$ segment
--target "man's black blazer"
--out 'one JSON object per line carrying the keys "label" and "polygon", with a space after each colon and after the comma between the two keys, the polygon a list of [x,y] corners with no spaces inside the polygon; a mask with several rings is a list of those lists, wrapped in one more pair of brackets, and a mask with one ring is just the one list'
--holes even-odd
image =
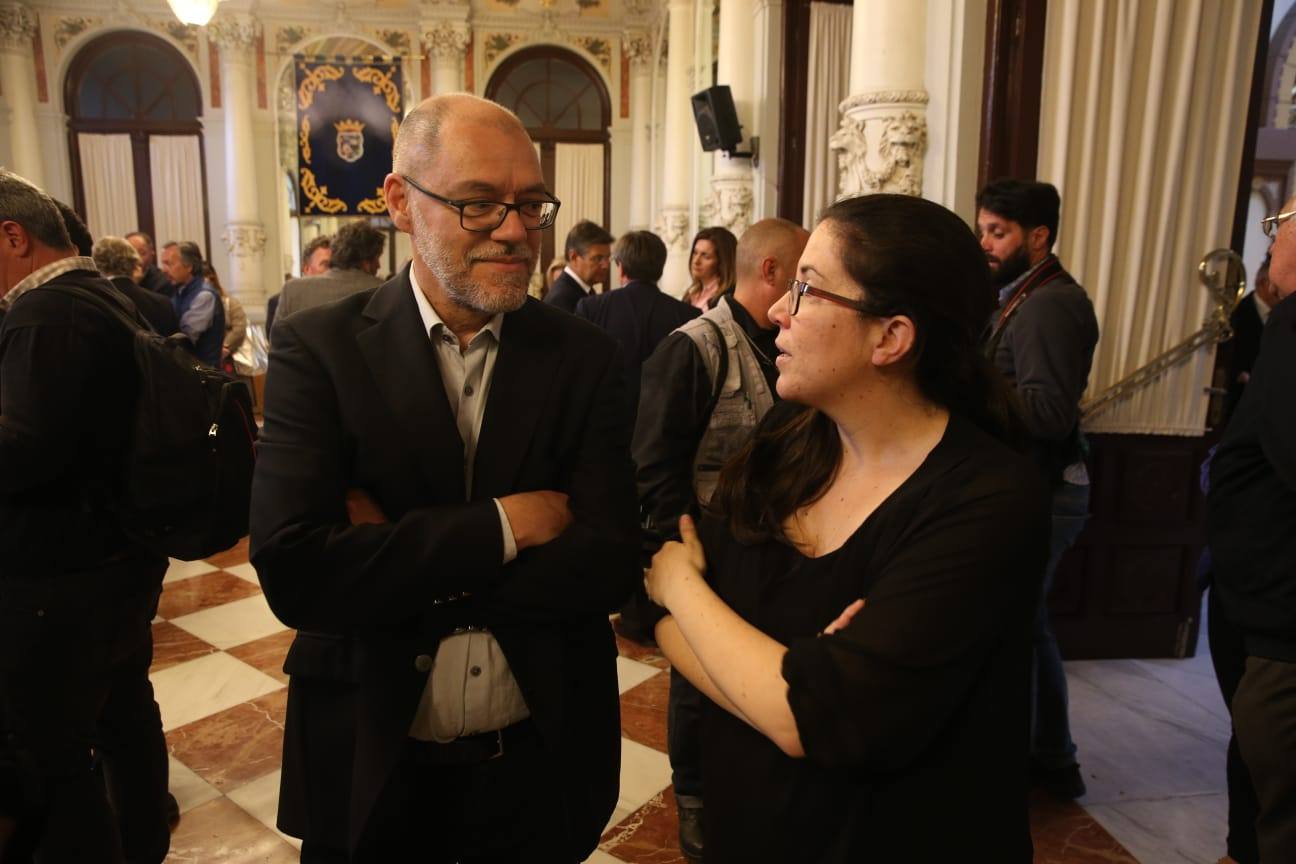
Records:
{"label": "man's black blazer", "polygon": [[179,332],[178,319],[169,298],[163,295],[155,293],[138,285],[128,277],[121,276],[111,278],[112,284],[133,301],[139,311],[157,333],[163,336],[169,336]]}
{"label": "man's black blazer", "polygon": [[[265,419],[252,493],[251,557],[271,608],[284,623],[299,630],[284,665],[290,679],[278,824],[284,831],[332,846],[355,849],[379,792],[397,763],[427,677],[414,664],[456,626],[483,622],[494,633],[512,668],[540,733],[543,756],[561,794],[571,860],[582,860],[592,851],[618,797],[620,738],[615,645],[608,620],[639,578],[637,513],[622,372],[612,340],[589,324],[532,300],[505,317],[477,452],[471,500],[465,500],[462,446],[406,269],[385,284],[324,307],[307,310],[278,322],[268,371]],[[560,537],[502,566],[503,540],[493,497],[545,488],[567,492],[575,521]],[[349,525],[344,495],[354,487],[370,494],[390,521],[382,525]]]}
{"label": "man's black blazer", "polygon": [[576,314],[593,322],[611,335],[620,348],[625,368],[632,409],[637,409],[642,364],[665,337],[686,322],[701,314],[699,309],[662,293],[654,283],[633,280],[619,289],[599,295],[588,295],[577,304]]}
{"label": "man's black blazer", "polygon": [[1254,292],[1246,295],[1237,305],[1230,317],[1230,325],[1234,331],[1230,356],[1227,368],[1227,392],[1224,409],[1224,422],[1231,418],[1242,397],[1246,384],[1238,379],[1244,373],[1250,374],[1259,353],[1264,324],[1260,316]]}
{"label": "man's black blazer", "polygon": [[572,276],[564,270],[554,281],[544,299],[544,303],[560,308],[569,313],[574,313],[577,305],[583,298],[590,296]]}

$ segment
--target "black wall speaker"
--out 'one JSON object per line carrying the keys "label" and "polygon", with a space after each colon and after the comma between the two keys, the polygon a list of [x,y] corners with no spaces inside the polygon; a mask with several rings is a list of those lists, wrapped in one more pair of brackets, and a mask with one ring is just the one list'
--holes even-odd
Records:
{"label": "black wall speaker", "polygon": [[730,88],[726,85],[716,85],[693,95],[691,101],[696,124],[704,151],[722,150],[728,152],[735,150],[742,143],[742,134]]}

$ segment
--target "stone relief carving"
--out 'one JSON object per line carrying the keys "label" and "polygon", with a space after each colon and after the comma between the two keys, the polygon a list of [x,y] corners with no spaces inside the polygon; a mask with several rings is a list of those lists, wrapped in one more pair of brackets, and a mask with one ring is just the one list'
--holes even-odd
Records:
{"label": "stone relief carving", "polygon": [[491,33],[485,37],[484,43],[485,47],[484,54],[484,60],[487,65],[491,64],[498,56],[506,51],[513,45],[522,40],[522,35],[517,33]]}
{"label": "stone relief carving", "polygon": [[623,56],[627,57],[635,68],[640,69],[644,68],[651,63],[653,46],[648,34],[640,32],[626,32],[622,38],[622,50]]}
{"label": "stone relief carving", "polygon": [[252,16],[229,13],[220,16],[207,26],[208,36],[224,51],[246,52],[253,49],[262,32],[261,22]]}
{"label": "stone relief carving", "polygon": [[706,209],[708,216],[707,221],[709,225],[725,227],[739,237],[750,226],[754,199],[751,181],[745,178],[731,178],[717,177],[712,179],[712,193]]}
{"label": "stone relief carving", "polygon": [[56,48],[61,50],[73,39],[85,31],[99,26],[102,19],[95,17],[74,16],[76,17],[62,17],[57,20],[54,31],[54,41]]}
{"label": "stone relief carving", "polygon": [[371,32],[379,41],[389,46],[397,51],[409,53],[411,42],[409,34],[403,30],[391,29],[377,29]]}
{"label": "stone relief carving", "polygon": [[669,250],[681,251],[687,253],[689,244],[689,215],[687,209],[667,208],[660,212],[654,230],[663,241]]}
{"label": "stone relief carving", "polygon": [[276,51],[282,54],[287,53],[291,48],[317,32],[315,28],[298,25],[286,25],[278,28],[275,35],[274,43]]}
{"label": "stone relief carving", "polygon": [[221,238],[224,243],[229,254],[242,258],[259,257],[265,248],[267,237],[265,230],[259,223],[243,223],[236,222],[228,224],[222,233]]}
{"label": "stone relief carving", "polygon": [[605,71],[610,71],[611,61],[611,42],[605,38],[598,36],[572,36],[569,42],[583,48],[596,58]]}
{"label": "stone relief carving", "polygon": [[865,106],[882,104],[886,105],[907,104],[926,105],[929,101],[929,94],[924,90],[891,90],[887,91],[874,91],[853,95],[843,100],[839,107],[844,114],[852,109]]}
{"label": "stone relief carving", "polygon": [[30,48],[37,28],[38,20],[36,14],[24,4],[13,2],[0,4],[0,47],[13,48]]}
{"label": "stone relief carving", "polygon": [[441,21],[424,30],[423,37],[426,52],[439,59],[462,59],[471,36],[469,25],[461,21]]}
{"label": "stone relief carving", "polygon": [[[844,116],[841,127],[830,138],[830,149],[838,154],[839,172],[839,199],[879,192],[894,192],[920,196],[922,187],[922,159],[926,144],[926,126],[924,117],[910,111],[871,117]],[[875,155],[870,153],[868,129],[870,123],[880,131]]]}

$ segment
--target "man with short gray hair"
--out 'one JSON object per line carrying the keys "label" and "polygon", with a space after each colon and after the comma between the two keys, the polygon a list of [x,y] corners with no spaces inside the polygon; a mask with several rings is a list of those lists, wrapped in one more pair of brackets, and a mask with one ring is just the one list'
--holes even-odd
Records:
{"label": "man with short gray hair", "polygon": [[0,840],[0,859],[19,861],[103,861],[160,862],[167,856],[167,751],[148,673],[152,651],[151,626],[168,560],[131,541],[111,498],[125,474],[139,380],[133,357],[133,334],[95,303],[71,292],[113,293],[90,258],[77,256],[55,202],[23,179],[0,168],[0,446],[0,609],[0,822],[10,821],[13,834]]}
{"label": "man with short gray hair", "polygon": [[593,285],[602,283],[606,285],[610,269],[612,235],[603,227],[589,220],[580,220],[567,234],[564,252],[567,262],[565,269],[556,279],[544,299],[545,303],[556,306],[568,312],[574,312],[576,306],[580,300],[594,293]]}
{"label": "man with short gray hair", "polygon": [[176,288],[173,297],[173,307],[178,318],[180,330],[189,338],[194,353],[200,362],[213,368],[220,368],[225,328],[224,308],[217,290],[204,278],[202,253],[197,244],[190,240],[165,244],[162,256],[162,268]]}

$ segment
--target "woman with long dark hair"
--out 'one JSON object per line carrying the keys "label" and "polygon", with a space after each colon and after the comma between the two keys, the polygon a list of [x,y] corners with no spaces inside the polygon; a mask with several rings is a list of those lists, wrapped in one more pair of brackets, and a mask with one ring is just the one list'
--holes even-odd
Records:
{"label": "woman with long dark hair", "polygon": [[692,243],[689,262],[691,283],[683,296],[683,301],[704,311],[714,306],[720,296],[734,288],[736,276],[736,259],[737,239],[733,233],[722,227],[710,227],[699,230]]}
{"label": "woman with long dark hair", "polygon": [[766,415],[747,448],[725,469],[700,535],[687,518],[680,523],[684,542],[665,545],[647,576],[648,593],[671,613],[656,628],[657,641],[672,664],[707,695],[702,744],[707,862],[985,861],[1026,862],[1032,858],[1027,818],[1030,624],[1050,533],[1047,493],[1031,460],[1015,450],[1018,427],[1010,393],[978,349],[979,333],[995,305],[985,258],[967,225],[940,205],[909,196],[877,195],[843,201],[829,208],[809,241],[788,295],[770,310],[779,331],[778,392],[786,400]]}

